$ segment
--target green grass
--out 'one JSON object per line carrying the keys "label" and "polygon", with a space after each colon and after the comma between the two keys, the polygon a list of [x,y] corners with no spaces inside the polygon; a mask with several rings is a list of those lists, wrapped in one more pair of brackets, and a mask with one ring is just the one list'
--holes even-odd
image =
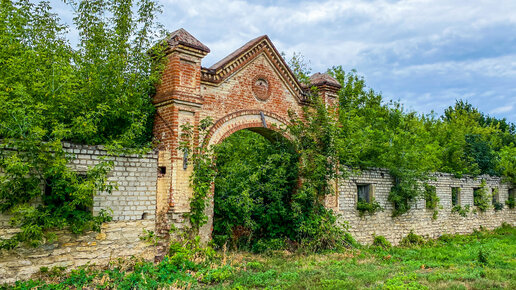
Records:
{"label": "green grass", "polygon": [[[278,253],[269,257],[240,254],[240,267],[231,278],[221,283],[210,286],[216,289],[262,288],[305,289],[356,289],[360,288],[399,289],[481,289],[489,288],[516,289],[516,228],[503,227],[493,232],[479,231],[467,236],[447,236],[440,240],[431,241],[422,246],[411,248],[394,247],[386,249],[379,247],[371,247],[353,250],[343,253],[332,253],[307,255],[287,255]],[[482,263],[479,258],[479,253],[482,249],[485,259]],[[245,268],[246,263],[254,266]],[[258,267],[251,263],[258,263]]]}
{"label": "green grass", "polygon": [[184,250],[178,255],[171,257],[167,263],[154,264],[145,262],[129,263],[125,266],[113,266],[102,269],[86,269],[78,270],[71,274],[62,274],[58,278],[54,276],[38,281],[19,282],[14,288],[27,289],[38,285],[40,289],[63,289],[88,286],[94,286],[98,288],[110,288],[127,289],[136,287],[141,289],[162,287],[172,285],[179,288],[245,289],[250,288],[289,289],[359,289],[363,288],[388,289],[516,289],[516,228],[506,226],[493,231],[479,231],[467,236],[454,236],[446,235],[437,240],[429,240],[423,245],[412,247],[364,247],[337,253],[309,254],[295,254],[284,251],[275,251],[260,255],[238,252],[227,255],[220,253],[221,257],[198,263],[180,259],[193,253]]}

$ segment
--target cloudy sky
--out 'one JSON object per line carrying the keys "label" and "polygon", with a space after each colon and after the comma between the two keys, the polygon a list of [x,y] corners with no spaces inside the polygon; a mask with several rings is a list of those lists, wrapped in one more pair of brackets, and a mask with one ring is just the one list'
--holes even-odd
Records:
{"label": "cloudy sky", "polygon": [[186,0],[159,0],[163,6],[163,13],[159,19],[169,31],[184,28],[210,48],[212,52],[204,59],[203,66],[210,66],[251,39],[264,34],[268,35],[278,50],[290,55],[294,52],[300,52],[309,61],[313,72],[322,72],[333,65],[342,65],[346,71],[355,69],[365,78],[367,85],[388,99],[400,100],[407,109],[428,113],[433,110],[440,114],[457,99],[467,100],[482,111],[494,116],[516,122],[516,0],[407,0],[403,1],[387,0],[341,0],[298,1]]}

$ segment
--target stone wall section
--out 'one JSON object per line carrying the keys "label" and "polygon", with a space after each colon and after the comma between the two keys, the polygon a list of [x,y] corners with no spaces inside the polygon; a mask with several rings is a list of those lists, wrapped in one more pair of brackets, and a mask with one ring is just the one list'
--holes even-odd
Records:
{"label": "stone wall section", "polygon": [[[382,235],[395,245],[413,229],[414,233],[430,238],[436,238],[445,233],[452,234],[468,234],[481,226],[490,229],[496,228],[504,222],[516,226],[516,210],[507,208],[505,202],[508,198],[508,192],[511,186],[497,177],[487,176],[456,178],[449,174],[435,173],[436,180],[431,180],[427,183],[436,187],[436,193],[439,198],[438,215],[436,219],[432,218],[434,210],[426,209],[424,197],[420,197],[413,203],[412,208],[409,212],[398,217],[392,217],[393,204],[387,200],[393,181],[387,170],[376,170],[362,171],[362,174],[355,174],[339,182],[339,212],[342,221],[349,222],[350,232],[360,243],[369,244],[373,242],[373,235]],[[479,187],[483,178],[490,193],[493,188],[499,188],[499,200],[504,206],[503,210],[495,211],[492,206],[485,212],[479,212],[473,204],[473,189]],[[384,209],[383,211],[361,217],[356,209],[357,197],[357,184],[373,184],[373,195],[375,199]],[[451,212],[452,208],[451,191],[452,186],[461,188],[459,201],[462,207],[470,205],[471,209],[466,218]]]}
{"label": "stone wall section", "polygon": [[[158,172],[158,156],[157,152],[153,152],[140,156],[135,154],[131,155],[110,156],[103,146],[92,146],[68,143],[64,143],[64,148],[71,158],[69,167],[80,174],[97,165],[104,160],[109,161],[113,161],[113,167],[108,176],[108,180],[117,186],[111,193],[105,192],[99,192],[94,198],[94,203],[93,212],[97,213],[102,209],[108,210],[115,221],[127,220],[155,219],[156,211],[156,191]],[[5,215],[0,214],[0,228],[9,226],[10,217]]]}
{"label": "stone wall section", "polygon": [[[83,235],[76,235],[63,231],[58,233],[56,242],[47,243],[37,248],[28,248],[22,247],[11,250],[0,250],[0,283],[11,283],[21,279],[27,279],[40,272],[41,266],[50,269],[54,267],[65,267],[67,271],[86,264],[103,266],[120,257],[136,256],[151,261],[156,255],[155,247],[140,239],[140,236],[144,236],[143,229],[150,231],[154,229],[155,224],[154,220],[139,220],[137,221],[120,221],[107,223],[102,226],[101,232],[90,232]],[[0,232],[1,237],[12,234],[15,230],[3,228]]]}
{"label": "stone wall section", "polygon": [[[142,156],[132,155],[110,156],[102,146],[89,146],[65,143],[64,147],[73,159],[69,164],[71,169],[81,173],[105,160],[113,161],[113,168],[108,175],[108,180],[115,183],[117,187],[111,193],[99,192],[94,198],[93,212],[98,213],[102,208],[110,211],[114,221],[103,224],[101,232],[90,232],[83,235],[75,235],[65,231],[58,232],[57,241],[47,243],[37,248],[18,247],[12,250],[0,250],[0,284],[28,278],[39,271],[41,267],[48,267],[61,266],[70,269],[89,263],[101,265],[106,263],[110,260],[120,257],[138,256],[147,259],[152,259],[157,255],[154,247],[139,239],[144,234],[144,230],[155,231],[156,208],[158,171],[158,152],[152,152]],[[0,215],[0,237],[8,238],[20,230],[9,226],[10,216]]]}
{"label": "stone wall section", "polygon": [[70,167],[77,172],[85,172],[90,168],[102,162],[102,158],[113,161],[115,165],[108,175],[108,181],[114,182],[117,186],[111,193],[103,192],[99,192],[94,198],[94,206],[93,211],[96,213],[103,209],[110,211],[114,221],[127,220],[155,219],[156,211],[156,185],[158,173],[158,166],[157,161],[158,157],[156,152],[149,153],[141,157],[135,154],[131,155],[111,156],[103,149],[103,146],[91,146],[66,143],[64,148],[73,158],[70,163]]}

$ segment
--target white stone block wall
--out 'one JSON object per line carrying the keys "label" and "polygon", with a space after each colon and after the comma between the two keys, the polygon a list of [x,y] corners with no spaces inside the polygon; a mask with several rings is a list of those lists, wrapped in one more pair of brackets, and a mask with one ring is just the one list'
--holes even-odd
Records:
{"label": "white stone block wall", "polygon": [[79,172],[84,171],[102,162],[102,158],[113,161],[113,168],[108,175],[108,180],[115,183],[117,186],[111,193],[103,192],[99,192],[94,198],[94,213],[98,213],[102,209],[110,210],[114,221],[123,220],[140,220],[143,216],[146,219],[155,219],[156,209],[156,185],[158,173],[157,152],[148,153],[142,156],[134,155],[109,156],[102,146],[91,146],[72,144],[65,144],[65,150],[71,154],[73,158],[70,164],[71,169]]}
{"label": "white stone block wall", "polygon": [[[412,230],[417,234],[431,238],[436,238],[445,233],[455,233],[464,234],[469,233],[481,226],[491,229],[498,227],[504,222],[516,226],[516,210],[507,208],[505,202],[508,198],[508,192],[512,185],[502,182],[499,177],[485,176],[456,178],[449,174],[437,173],[434,176],[437,180],[429,180],[428,184],[436,186],[436,193],[439,198],[438,215],[436,220],[432,218],[434,210],[426,209],[424,197],[418,198],[412,205],[412,209],[407,213],[397,217],[392,217],[393,204],[387,200],[393,181],[387,170],[376,169],[364,171],[360,174],[352,175],[345,179],[338,182],[339,199],[338,211],[341,221],[348,222],[350,233],[361,243],[369,244],[373,241],[373,235],[383,235],[392,243],[397,244]],[[483,213],[475,209],[473,205],[473,189],[480,186],[482,179],[486,180],[486,186],[491,194],[491,188],[499,188],[499,200],[504,206],[503,210],[495,211],[492,207]],[[356,209],[357,195],[357,184],[372,184],[374,188],[374,197],[384,210],[371,215],[365,214],[362,218]],[[452,207],[451,192],[452,186],[461,188],[460,206],[470,205],[471,209],[466,218],[451,212]]]}
{"label": "white stone block wall", "polygon": [[[39,247],[35,248],[21,246],[11,250],[0,250],[0,284],[28,278],[38,273],[41,267],[49,267],[62,266],[71,269],[88,263],[101,265],[119,257],[137,256],[151,261],[157,254],[154,246],[139,238],[146,235],[144,231],[155,231],[156,203],[156,188],[158,176],[158,155],[155,151],[142,156],[134,155],[109,156],[102,146],[91,146],[72,144],[64,144],[65,150],[72,158],[69,167],[78,172],[86,172],[89,168],[101,163],[103,158],[113,161],[114,166],[108,175],[108,180],[113,182],[119,186],[110,193],[100,191],[94,198],[93,212],[97,213],[102,209],[110,209],[113,222],[103,224],[101,233],[91,232],[80,235],[74,235],[64,230],[57,234],[57,241],[50,241]],[[9,226],[9,216],[0,214],[0,237],[8,238],[20,230]]]}

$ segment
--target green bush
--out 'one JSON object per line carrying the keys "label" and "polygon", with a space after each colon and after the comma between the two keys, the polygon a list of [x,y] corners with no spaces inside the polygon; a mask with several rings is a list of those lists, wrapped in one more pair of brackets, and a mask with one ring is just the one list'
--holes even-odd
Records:
{"label": "green bush", "polygon": [[437,219],[438,215],[439,212],[436,210],[434,210],[432,214],[432,219],[435,220]]}
{"label": "green bush", "polygon": [[418,183],[418,178],[414,177],[404,177],[402,173],[401,175],[394,175],[395,179],[395,185],[391,189],[389,193],[388,200],[393,203],[394,207],[392,214],[393,217],[399,216],[408,212],[411,208],[411,204],[421,192]]}
{"label": "green bush", "polygon": [[385,237],[381,236],[376,236],[375,234],[372,246],[380,247],[386,249],[392,247],[392,245]]}
{"label": "green bush", "polygon": [[416,234],[411,230],[407,236],[403,238],[400,242],[400,246],[406,247],[421,246],[425,244],[425,239],[422,237]]}
{"label": "green bush", "polygon": [[436,192],[436,187],[434,186],[429,185],[425,183],[424,186],[425,192],[424,190],[425,203],[425,207],[428,209],[436,209],[439,203],[439,199]]}
{"label": "green bush", "polygon": [[494,232],[498,234],[503,235],[511,234],[514,228],[514,227],[509,224],[505,222],[503,222],[501,226],[495,229]]}
{"label": "green bush", "polygon": [[203,283],[207,283],[209,284],[222,282],[231,278],[233,274],[233,268],[227,265],[222,267],[208,270],[208,272],[203,276],[202,281]]}
{"label": "green bush", "polygon": [[490,207],[490,202],[489,197],[488,190],[486,187],[486,183],[484,179],[483,181],[482,179],[480,188],[478,188],[474,189],[474,206],[476,206],[479,211],[484,212]]}
{"label": "green bush", "polygon": [[479,263],[483,265],[487,265],[489,262],[489,253],[485,249],[481,247],[478,252],[477,258]]}
{"label": "green bush", "polygon": [[508,207],[508,208],[513,209],[515,208],[516,202],[515,198],[512,196],[508,198],[509,199],[505,201],[507,202],[505,202]]}
{"label": "green bush", "polygon": [[215,243],[220,247],[226,243],[232,248],[237,248],[263,252],[269,248],[273,250],[285,247],[285,239],[295,240],[294,228],[291,200],[297,181],[297,154],[292,150],[292,146],[281,135],[273,142],[254,132],[246,130],[241,130],[228,137],[215,149],[217,173],[215,178],[214,213],[214,225],[213,238]]}
{"label": "green bush", "polygon": [[426,182],[424,185],[424,190],[425,206],[427,209],[431,209],[433,210],[432,219],[436,220],[438,216],[438,212],[437,208],[439,204],[439,198],[437,195],[435,186],[428,185]]}
{"label": "green bush", "polygon": [[383,211],[383,209],[377,201],[376,202],[374,198],[372,198],[370,202],[365,201],[359,199],[357,202],[357,209],[359,212],[360,217],[364,216],[367,212],[367,214],[372,215],[379,211]]}
{"label": "green bush", "polygon": [[464,217],[468,216],[467,215],[470,211],[470,205],[469,204],[465,206],[464,207],[464,208],[459,205],[454,206],[451,211],[453,213],[457,213],[461,216]]}

